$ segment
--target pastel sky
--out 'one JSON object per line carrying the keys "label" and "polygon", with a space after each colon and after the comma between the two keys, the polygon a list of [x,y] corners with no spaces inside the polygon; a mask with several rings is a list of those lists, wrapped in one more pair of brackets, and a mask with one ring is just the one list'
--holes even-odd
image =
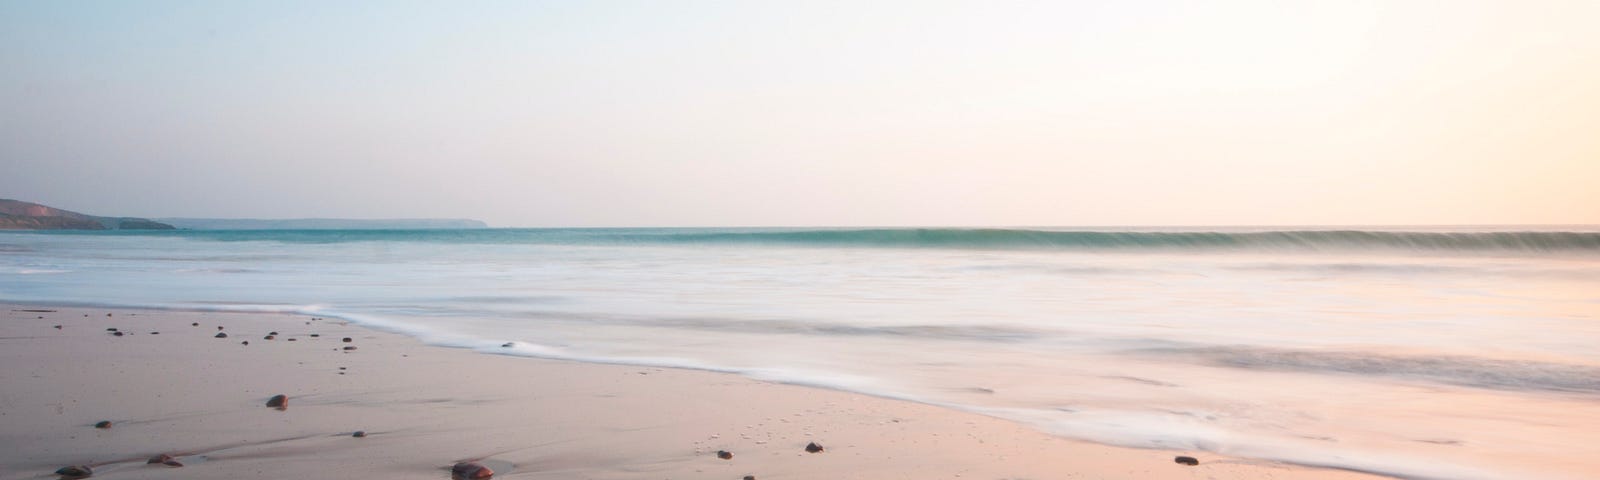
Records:
{"label": "pastel sky", "polygon": [[0,195],[96,214],[165,217],[472,217],[500,226],[1600,224],[1600,1],[1256,1],[952,2],[914,1],[273,2],[0,1]]}

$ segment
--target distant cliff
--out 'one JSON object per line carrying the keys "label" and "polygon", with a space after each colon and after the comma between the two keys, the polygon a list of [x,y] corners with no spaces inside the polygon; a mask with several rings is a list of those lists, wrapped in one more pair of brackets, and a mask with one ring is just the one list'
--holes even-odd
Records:
{"label": "distant cliff", "polygon": [[21,230],[172,230],[174,226],[142,218],[93,216],[18,200],[0,199],[0,229]]}
{"label": "distant cliff", "polygon": [[300,219],[219,219],[197,218],[161,218],[156,220],[173,225],[182,229],[205,230],[363,230],[388,229],[398,230],[419,229],[464,229],[487,228],[487,224],[481,221],[468,219],[330,219],[322,218]]}

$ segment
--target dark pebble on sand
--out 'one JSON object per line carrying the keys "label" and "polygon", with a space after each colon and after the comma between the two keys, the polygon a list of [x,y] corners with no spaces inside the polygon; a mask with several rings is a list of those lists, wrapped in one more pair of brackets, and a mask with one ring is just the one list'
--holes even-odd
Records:
{"label": "dark pebble on sand", "polygon": [[514,342],[508,342],[503,344],[500,346],[504,348],[509,348],[514,346]]}
{"label": "dark pebble on sand", "polygon": [[718,450],[716,454],[718,458],[726,460],[733,458],[733,453],[723,450]]}
{"label": "dark pebble on sand", "polygon": [[175,467],[183,467],[184,465],[180,462],[176,460],[169,460],[161,463],[166,466]]}
{"label": "dark pebble on sand", "polygon": [[343,337],[342,340],[342,342],[346,343],[350,343],[353,341],[351,337]]}
{"label": "dark pebble on sand", "polygon": [[275,339],[275,335],[268,335],[263,338],[266,340],[273,340]]}
{"label": "dark pebble on sand", "polygon": [[152,335],[158,335],[161,333],[158,331],[153,331],[149,333]]}
{"label": "dark pebble on sand", "polygon": [[107,328],[106,331],[109,331],[114,332],[118,330],[117,328],[113,327],[109,328]]}
{"label": "dark pebble on sand", "polygon": [[342,348],[344,349],[342,350],[349,351],[355,350],[358,348],[354,346],[346,346]]}
{"label": "dark pebble on sand", "polygon": [[167,454],[159,454],[148,459],[146,464],[156,464],[174,460],[174,457]]}
{"label": "dark pebble on sand", "polygon": [[1200,464],[1196,458],[1187,456],[1178,456],[1174,458],[1175,463],[1186,465],[1193,466]]}
{"label": "dark pebble on sand", "polygon": [[220,332],[213,337],[216,338],[227,338],[228,336],[226,333]]}
{"label": "dark pebble on sand", "polygon": [[743,477],[743,480],[755,480],[755,477],[752,475],[747,475]]}
{"label": "dark pebble on sand", "polygon": [[268,335],[278,335],[278,332],[274,331],[272,331],[268,333],[270,334]]}
{"label": "dark pebble on sand", "polygon": [[194,322],[193,321],[192,326],[199,326],[199,324],[198,322]]}
{"label": "dark pebble on sand", "polygon": [[244,341],[240,344],[248,346],[249,344],[249,342],[248,341]]}
{"label": "dark pebble on sand", "polygon": [[62,325],[55,325],[54,328],[59,330],[63,328]]}
{"label": "dark pebble on sand", "polygon": [[296,338],[290,338],[286,340],[292,342],[294,341],[298,341],[297,340]]}
{"label": "dark pebble on sand", "polygon": [[490,478],[494,474],[493,470],[483,465],[473,462],[463,462],[453,465],[451,472],[454,479],[485,479]]}
{"label": "dark pebble on sand", "polygon": [[281,394],[279,394],[272,397],[266,402],[266,406],[276,408],[283,409],[287,407],[288,401],[288,396]]}
{"label": "dark pebble on sand", "polygon": [[118,331],[112,333],[115,336],[121,337],[119,336],[124,336],[124,332]]}
{"label": "dark pebble on sand", "polygon": [[352,437],[359,438],[363,438],[367,436],[367,435],[365,431],[357,431],[352,434]]}
{"label": "dark pebble on sand", "polygon": [[108,421],[101,421],[94,424],[94,428],[104,429],[108,429],[112,427],[112,422]]}
{"label": "dark pebble on sand", "polygon": [[63,467],[55,471],[56,474],[64,477],[77,478],[88,477],[92,475],[92,468],[86,465],[82,465],[80,466],[71,466]]}
{"label": "dark pebble on sand", "polygon": [[826,449],[820,445],[814,442],[810,442],[804,449],[809,453],[817,453],[822,452]]}
{"label": "dark pebble on sand", "polygon": [[319,337],[320,335],[321,334],[317,334],[313,333],[314,334],[309,334],[310,337]]}

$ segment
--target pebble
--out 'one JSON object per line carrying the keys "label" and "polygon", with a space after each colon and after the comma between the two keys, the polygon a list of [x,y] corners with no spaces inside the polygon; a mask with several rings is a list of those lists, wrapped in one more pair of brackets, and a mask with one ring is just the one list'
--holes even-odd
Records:
{"label": "pebble", "polygon": [[346,346],[342,348],[344,349],[342,350],[349,351],[355,350],[358,348],[354,346]]}
{"label": "pebble", "polygon": [[508,342],[503,344],[500,346],[504,348],[509,348],[514,346],[514,342]]}
{"label": "pebble", "polygon": [[149,333],[152,335],[158,335],[161,333],[158,331],[153,331]]}
{"label": "pebble", "polygon": [[229,336],[225,333],[219,332],[213,337],[216,338],[226,338]]}
{"label": "pebble", "polygon": [[755,480],[755,477],[752,475],[747,475],[743,477],[743,480]]}
{"label": "pebble", "polygon": [[118,329],[114,327],[110,327],[112,328],[107,328],[106,331],[114,332],[119,330]]}
{"label": "pebble", "polygon": [[490,478],[494,474],[493,470],[483,465],[473,462],[463,462],[453,465],[451,472],[453,478],[460,479],[485,479]]}
{"label": "pebble", "polygon": [[174,458],[167,454],[159,454],[161,455],[154,456],[147,460],[147,464],[156,464],[174,460]]}
{"label": "pebble", "polygon": [[124,332],[118,331],[112,333],[115,336],[121,337],[119,336],[124,336]]}
{"label": "pebble", "polygon": [[59,330],[63,328],[62,325],[55,325],[54,328]]}
{"label": "pebble", "polygon": [[363,438],[367,436],[367,435],[365,431],[357,431],[352,434],[352,437],[359,438]]}
{"label": "pebble", "polygon": [[268,335],[278,335],[278,332],[274,331],[272,331],[268,333],[270,334]]}
{"label": "pebble", "polygon": [[63,467],[55,471],[56,474],[64,477],[79,478],[88,477],[92,475],[92,468],[86,465],[82,465],[80,466],[71,466]]}
{"label": "pebble", "polygon": [[1200,464],[1196,458],[1187,456],[1178,456],[1174,458],[1175,463],[1193,466]]}
{"label": "pebble", "polygon": [[814,442],[810,442],[804,449],[809,453],[817,453],[822,452],[826,449],[820,445]]}
{"label": "pebble", "polygon": [[286,409],[288,402],[288,396],[281,394],[279,394],[272,397],[266,402],[266,406],[280,409]]}
{"label": "pebble", "polygon": [[198,327],[199,325],[199,323],[198,322],[194,322],[193,321],[192,326]]}
{"label": "pebble", "polygon": [[294,341],[298,341],[297,340],[296,338],[290,338],[286,340],[292,342]]}
{"label": "pebble", "polygon": [[721,459],[728,460],[733,458],[733,454],[730,452],[724,450],[720,450],[716,452],[717,457]]}
{"label": "pebble", "polygon": [[219,326],[216,328],[220,331],[224,329],[224,327],[223,326]]}
{"label": "pebble", "polygon": [[243,345],[249,346],[249,342],[247,340],[240,343]]}
{"label": "pebble", "polygon": [[275,335],[272,335],[270,334],[266,336],[263,338],[266,340],[273,340],[275,339]]}
{"label": "pebble", "polygon": [[350,343],[353,341],[351,337],[343,337],[342,340],[342,342],[346,343]]}
{"label": "pebble", "polygon": [[101,421],[94,424],[94,428],[104,429],[108,429],[112,427],[112,422],[108,421]]}

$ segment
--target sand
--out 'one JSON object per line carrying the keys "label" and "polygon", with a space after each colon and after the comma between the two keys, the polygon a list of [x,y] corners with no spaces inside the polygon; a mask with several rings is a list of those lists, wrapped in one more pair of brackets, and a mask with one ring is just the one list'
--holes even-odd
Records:
{"label": "sand", "polygon": [[[801,479],[1354,479],[1387,477],[1190,452],[1122,448],[1057,438],[1008,421],[916,403],[823,389],[758,381],[724,373],[532,359],[429,346],[411,338],[303,315],[194,312],[3,305],[0,336],[0,479],[58,478],[52,472],[66,465],[92,465],[95,478],[335,478],[446,479],[456,461],[480,461],[497,472],[494,478],[537,479]],[[185,466],[146,465],[146,458],[166,453]],[[270,396],[287,395],[285,410],[266,407]],[[1178,454],[1199,458],[1198,467],[1173,462]],[[826,448],[818,454],[804,451],[812,441]]]}

